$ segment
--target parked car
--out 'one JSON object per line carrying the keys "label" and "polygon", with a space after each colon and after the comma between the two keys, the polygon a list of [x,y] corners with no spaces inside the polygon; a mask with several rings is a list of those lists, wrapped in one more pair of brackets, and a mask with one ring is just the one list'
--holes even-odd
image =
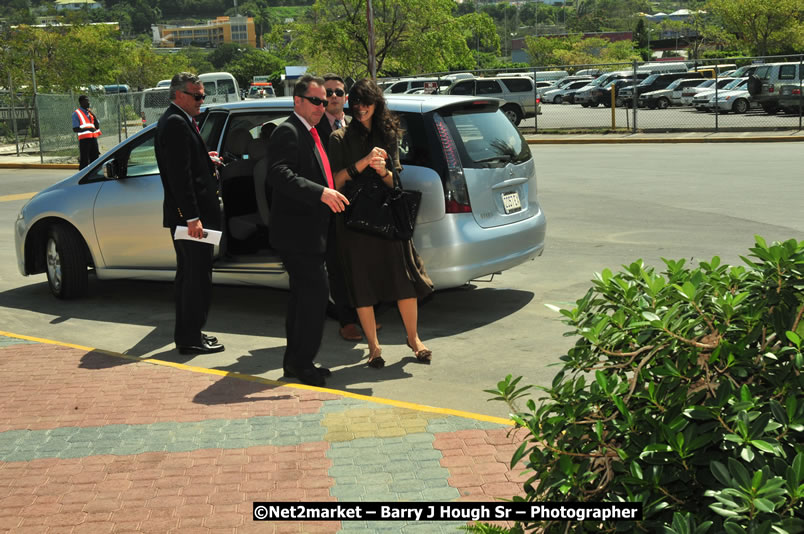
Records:
{"label": "parked car", "polygon": [[[634,80],[633,76],[617,78],[608,82],[603,86],[593,88],[590,92],[593,107],[600,104],[606,107],[611,107],[611,98],[612,86],[614,87],[615,97],[615,104],[619,107],[623,105],[623,101],[621,95],[621,91],[624,87],[628,87],[634,85]],[[647,74],[642,75],[647,76]]]}
{"label": "parked car", "polygon": [[[500,110],[498,99],[425,95],[409,96],[387,96],[388,107],[399,115],[405,133],[400,144],[401,180],[406,188],[423,192],[413,240],[437,289],[460,286],[471,280],[510,269],[543,253],[546,225],[537,193],[536,163],[526,141]],[[77,297],[86,292],[89,268],[101,279],[130,278],[170,281],[175,275],[175,255],[168,232],[162,226],[163,190],[154,151],[155,128],[151,125],[111,149],[86,168],[38,193],[21,209],[15,224],[15,245],[19,269],[23,276],[46,272],[51,292],[59,298]],[[226,237],[215,250],[214,281],[287,288],[287,275],[276,252],[268,247],[270,226],[267,181],[267,143],[259,135],[267,123],[279,124],[291,114],[293,102],[291,96],[214,105],[204,108],[200,131],[209,149],[218,151],[227,163],[221,172],[222,190],[226,212]]]}
{"label": "parked car", "polygon": [[472,74],[456,74],[437,78],[439,77],[403,78],[390,83],[382,90],[386,93],[395,94],[403,94],[407,93],[412,94],[417,90],[421,90],[424,92],[442,92],[452,84],[457,79],[466,77],[471,78]]}
{"label": "parked car", "polygon": [[640,94],[639,99],[639,107],[647,107],[650,109],[665,109],[671,106],[678,106],[682,105],[682,93],[684,88],[689,87],[694,87],[702,83],[702,78],[679,78],[671,83],[667,88]]}
{"label": "parked car", "polygon": [[691,106],[693,103],[693,98],[699,93],[706,91],[713,90],[716,86],[719,90],[736,78],[724,77],[723,78],[713,79],[707,79],[703,81],[698,85],[691,87],[687,87],[683,90],[681,95],[682,105],[687,106]]}
{"label": "parked car", "polygon": [[788,62],[786,63],[772,63],[758,66],[755,71],[749,78],[748,89],[752,96],[768,114],[775,114],[781,107],[779,102],[781,85],[795,85],[804,79],[804,69],[799,62]]}
{"label": "parked car", "polygon": [[556,88],[548,90],[542,95],[542,101],[555,104],[560,104],[564,102],[566,97],[569,93],[588,85],[588,80],[577,80],[566,84],[560,88]]}
{"label": "parked car", "polygon": [[666,88],[673,82],[678,79],[685,78],[697,78],[703,80],[704,77],[702,72],[691,72],[668,72],[651,74],[634,87],[626,87],[620,92],[625,105],[631,106],[636,98],[637,105],[641,103],[638,96],[650,92]]}
{"label": "parked car", "polygon": [[736,78],[725,84],[722,88],[705,90],[698,93],[693,97],[692,106],[699,111],[707,111],[711,109],[711,105],[710,101],[718,94],[722,91],[727,91],[746,87],[748,78]]}
{"label": "parked car", "polygon": [[453,95],[472,95],[499,98],[504,101],[501,109],[513,124],[518,125],[523,118],[531,117],[541,113],[541,107],[536,94],[533,80],[526,76],[501,76],[497,77],[474,78],[458,80],[447,89],[446,93]]}
{"label": "parked car", "polygon": [[555,89],[563,89],[575,82],[583,81],[586,86],[593,78],[590,76],[583,75],[585,76],[567,76],[557,81],[551,86],[537,89],[538,95],[541,101],[545,102],[544,95],[547,91],[551,91]]}
{"label": "parked car", "polygon": [[592,96],[592,91],[601,88],[606,88],[614,81],[618,79],[625,79],[633,76],[633,71],[618,71],[606,73],[590,81],[587,86],[581,88],[576,91],[573,96],[573,102],[581,104],[584,107],[595,107],[599,104]]}
{"label": "parked car", "polygon": [[716,110],[720,113],[724,113],[733,112],[737,114],[741,114],[745,113],[752,108],[759,108],[760,106],[753,98],[748,91],[745,85],[740,89],[729,90],[723,91],[719,91],[716,97],[712,97],[709,104],[710,109]]}

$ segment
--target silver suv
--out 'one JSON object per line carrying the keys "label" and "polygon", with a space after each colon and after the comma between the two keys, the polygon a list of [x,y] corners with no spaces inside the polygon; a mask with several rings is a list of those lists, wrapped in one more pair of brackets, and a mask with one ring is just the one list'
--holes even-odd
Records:
{"label": "silver suv", "polygon": [[748,90],[753,98],[763,109],[767,114],[776,114],[780,109],[781,86],[788,85],[799,85],[804,78],[804,70],[799,62],[789,62],[787,63],[773,63],[758,66],[753,75],[749,76]]}
{"label": "silver suv", "polygon": [[537,114],[541,114],[540,102],[535,89],[533,80],[527,76],[511,76],[507,77],[495,77],[464,79],[456,81],[445,92],[452,95],[471,95],[498,98],[504,101],[500,108],[514,125],[519,125],[523,118],[531,117]]}
{"label": "silver suv", "polygon": [[[498,108],[498,99],[423,95],[387,96],[388,107],[399,115],[405,132],[400,144],[401,179],[405,188],[423,192],[413,240],[437,289],[461,286],[469,281],[504,271],[542,254],[547,226],[537,196],[536,164],[526,141]],[[46,273],[52,293],[60,298],[76,297],[86,292],[89,268],[101,279],[126,278],[173,280],[176,258],[167,232],[162,226],[162,187],[154,151],[155,128],[150,126],[118,145],[86,168],[34,196],[21,210],[15,225],[15,242],[19,271],[24,275]],[[287,119],[292,110],[292,98],[284,97],[223,104],[205,108],[200,132],[210,150],[217,150],[227,163],[220,174],[226,215],[226,237],[215,251],[214,280],[227,283],[287,287],[287,275],[276,252],[269,247],[270,218],[268,214],[270,190],[266,188],[267,148],[264,132]]]}

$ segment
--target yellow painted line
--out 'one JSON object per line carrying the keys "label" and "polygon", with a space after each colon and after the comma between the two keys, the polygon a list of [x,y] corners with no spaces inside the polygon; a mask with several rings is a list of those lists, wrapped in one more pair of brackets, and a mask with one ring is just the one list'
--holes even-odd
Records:
{"label": "yellow painted line", "polygon": [[36,192],[26,193],[8,195],[0,196],[0,202],[22,200],[28,199],[34,196]]}
{"label": "yellow painted line", "polygon": [[98,352],[103,354],[128,360],[164,366],[192,372],[217,376],[235,378],[280,387],[325,392],[343,397],[356,399],[379,404],[444,415],[449,415],[509,426],[513,426],[513,420],[447,408],[442,408],[408,402],[369,396],[334,389],[311,386],[303,384],[293,384],[240,373],[200,367],[150,358],[139,358],[111,351],[35,337],[0,331],[0,336],[22,339],[41,343],[68,347],[91,352]]}

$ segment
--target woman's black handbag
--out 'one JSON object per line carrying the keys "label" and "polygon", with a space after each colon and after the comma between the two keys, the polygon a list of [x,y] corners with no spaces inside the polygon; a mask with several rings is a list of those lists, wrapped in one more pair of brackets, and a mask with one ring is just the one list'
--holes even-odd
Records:
{"label": "woman's black handbag", "polygon": [[421,191],[406,191],[399,187],[389,188],[378,179],[368,179],[357,183],[353,181],[347,182],[347,186],[345,193],[350,203],[347,207],[345,214],[345,225],[350,229],[374,235],[388,240],[407,240],[412,238],[416,218],[421,200]]}

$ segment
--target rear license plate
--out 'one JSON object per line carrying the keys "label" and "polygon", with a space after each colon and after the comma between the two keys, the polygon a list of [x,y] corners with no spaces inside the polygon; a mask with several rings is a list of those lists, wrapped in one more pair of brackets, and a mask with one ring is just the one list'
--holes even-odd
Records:
{"label": "rear license plate", "polygon": [[513,213],[521,210],[521,204],[518,192],[513,192],[509,193],[502,193],[502,199],[505,212],[507,214]]}

